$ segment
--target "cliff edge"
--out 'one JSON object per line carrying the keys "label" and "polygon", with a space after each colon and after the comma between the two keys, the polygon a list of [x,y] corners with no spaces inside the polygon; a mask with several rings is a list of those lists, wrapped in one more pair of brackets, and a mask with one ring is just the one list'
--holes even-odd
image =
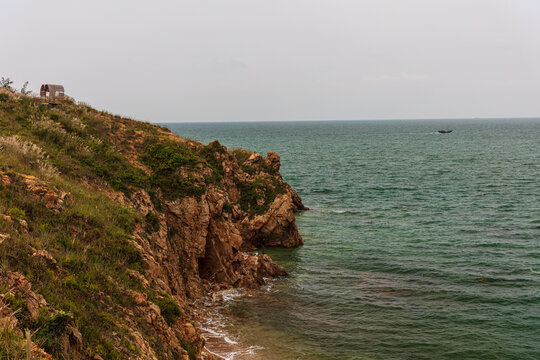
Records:
{"label": "cliff edge", "polygon": [[295,212],[305,209],[299,196],[280,176],[280,156],[270,151],[265,157],[244,149],[228,149],[215,140],[207,145],[174,135],[166,128],[101,112],[68,99],[60,106],[51,107],[34,98],[0,89],[0,357],[25,358],[28,347],[36,359],[212,359],[212,355],[204,352],[204,341],[194,323],[193,301],[214,291],[231,287],[258,288],[268,278],[287,274],[267,256],[248,252],[263,246],[295,247],[303,243],[295,224]]}

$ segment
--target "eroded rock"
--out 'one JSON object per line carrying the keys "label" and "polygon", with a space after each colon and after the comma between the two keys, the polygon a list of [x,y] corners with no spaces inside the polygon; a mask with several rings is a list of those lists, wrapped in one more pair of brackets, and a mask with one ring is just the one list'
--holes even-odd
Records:
{"label": "eroded rock", "polygon": [[0,244],[1,244],[5,241],[10,239],[12,237],[8,234],[2,233],[0,233]]}
{"label": "eroded rock", "polygon": [[37,320],[39,313],[39,309],[47,306],[47,303],[42,295],[33,292],[31,284],[23,275],[16,272],[8,271],[0,268],[0,282],[4,287],[8,289],[8,293],[20,297],[24,300],[26,308],[32,319]]}
{"label": "eroded rock", "polygon": [[65,192],[51,187],[46,183],[40,180],[34,176],[21,174],[22,181],[25,185],[27,190],[31,192],[37,196],[43,199],[47,208],[57,211],[61,210],[64,203],[64,200],[68,194]]}

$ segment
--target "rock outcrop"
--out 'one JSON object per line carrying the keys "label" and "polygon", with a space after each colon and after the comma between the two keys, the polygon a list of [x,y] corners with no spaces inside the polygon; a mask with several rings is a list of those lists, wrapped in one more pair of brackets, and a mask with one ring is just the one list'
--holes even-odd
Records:
{"label": "rock outcrop", "polygon": [[46,207],[54,211],[61,211],[64,201],[68,195],[68,193],[57,189],[48,185],[46,182],[42,181],[35,176],[17,173],[8,174],[0,170],[0,184],[7,187],[11,186],[16,182],[22,185],[25,190],[32,194],[37,198],[43,201]]}
{"label": "rock outcrop", "polygon": [[[217,359],[204,350],[204,340],[196,324],[196,300],[227,288],[258,289],[269,278],[288,275],[270,257],[254,251],[262,247],[295,247],[304,244],[295,223],[295,213],[306,209],[297,193],[281,178],[279,154],[270,151],[265,156],[246,150],[228,149],[215,141],[207,145],[177,136],[164,128],[96,111],[86,105],[77,105],[71,99],[56,108],[45,107],[38,100],[0,90],[0,129],[7,129],[10,136],[0,135],[0,336],[13,336],[14,349],[22,349],[29,344],[36,358],[79,359],[137,359],[190,360]],[[31,331],[31,340],[25,340],[26,329]]]}
{"label": "rock outcrop", "polygon": [[[134,234],[135,245],[141,252],[146,265],[145,282],[155,284],[159,290],[171,295],[181,305],[215,291],[233,287],[249,289],[257,289],[265,283],[265,279],[287,275],[285,270],[273,262],[269,256],[248,252],[263,246],[295,247],[304,244],[295,224],[295,213],[306,209],[295,191],[283,181],[279,173],[280,161],[279,155],[270,152],[266,158],[254,153],[242,165],[221,145],[211,144],[224,170],[224,175],[218,185],[210,185],[200,197],[191,196],[170,200],[163,194],[159,193],[159,209],[146,191],[141,189],[127,197],[120,193],[109,193],[110,197],[123,204],[137,209],[142,215],[158,214],[156,230],[151,232],[141,224],[137,225]],[[140,296],[136,296],[138,307],[147,325],[158,329],[158,333],[165,334],[163,341],[173,348],[182,343],[194,344],[197,354],[202,352],[204,341],[196,329],[185,324],[178,330],[169,330],[159,316],[157,307]],[[266,189],[259,195],[262,200],[251,208],[241,203],[246,184],[251,184],[259,180],[260,188]],[[141,342],[139,348],[148,348],[148,344]]]}
{"label": "rock outcrop", "polygon": [[[184,298],[196,298],[213,290],[231,287],[257,288],[263,284],[263,278],[267,278],[286,275],[285,270],[278,266],[267,256],[245,252],[264,246],[295,247],[304,244],[295,224],[295,213],[306,209],[295,191],[283,181],[279,173],[280,161],[279,155],[269,152],[266,159],[255,153],[244,163],[239,165],[234,157],[222,145],[213,145],[216,154],[220,154],[225,175],[218,186],[211,185],[200,198],[186,197],[170,201],[161,195],[160,202],[161,209],[157,210],[147,191],[139,190],[127,198],[118,193],[110,194],[115,200],[132,206],[145,215],[159,213],[159,226],[152,234],[139,225],[135,232],[136,245],[141,251],[148,266],[147,274],[162,290]],[[264,212],[252,214],[240,205],[243,184],[253,183],[257,179],[264,179],[264,186],[273,187],[268,199],[262,193]],[[241,169],[250,169],[251,174]]]}

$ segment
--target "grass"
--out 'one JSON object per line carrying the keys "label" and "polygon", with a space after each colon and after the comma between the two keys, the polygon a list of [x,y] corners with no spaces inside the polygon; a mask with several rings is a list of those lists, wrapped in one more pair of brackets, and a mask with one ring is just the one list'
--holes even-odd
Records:
{"label": "grass", "polygon": [[160,308],[161,314],[168,324],[171,325],[175,322],[177,318],[183,315],[181,310],[176,303],[167,293],[162,292],[158,295],[152,294],[150,295],[149,300],[155,303]]}
{"label": "grass", "polygon": [[[21,323],[34,331],[40,329],[35,335],[43,341],[43,347],[54,356],[61,353],[57,341],[58,335],[68,317],[77,323],[84,338],[89,344],[100,345],[115,328],[114,322],[95,321],[103,318],[102,314],[107,312],[109,319],[119,319],[123,315],[119,309],[133,305],[133,299],[118,287],[117,282],[132,290],[142,291],[142,286],[126,274],[126,268],[142,271],[144,267],[140,252],[130,243],[131,232],[138,216],[133,210],[114,203],[98,193],[91,193],[75,184],[62,184],[71,191],[71,198],[63,211],[57,213],[48,209],[13,178],[14,184],[10,189],[0,190],[0,204],[9,209],[17,209],[16,213],[23,214],[29,219],[30,230],[29,234],[22,234],[11,224],[0,223],[0,231],[11,233],[12,241],[2,243],[0,261],[5,267],[23,274],[32,284],[33,289],[43,295],[50,306],[66,316],[52,317],[44,324],[33,322],[25,311],[21,311]],[[31,254],[31,250],[28,246],[49,251],[58,262],[58,268]],[[14,298],[9,304],[16,309],[20,307]]]}
{"label": "grass", "polygon": [[196,360],[196,349],[191,344],[184,342],[182,342],[182,346],[187,352],[190,360]]}
{"label": "grass", "polygon": [[[147,292],[138,281],[128,275],[128,269],[144,272],[144,265],[141,254],[133,244],[132,232],[136,223],[142,223],[152,231],[159,230],[158,214],[151,213],[144,217],[131,208],[115,203],[98,191],[90,191],[86,183],[96,187],[108,186],[127,195],[140,188],[150,190],[154,202],[159,202],[159,185],[151,182],[157,176],[148,173],[129,156],[130,151],[139,152],[142,148],[132,149],[130,141],[114,136],[115,131],[126,134],[128,130],[156,139],[164,129],[98,112],[88,107],[67,103],[60,107],[50,108],[30,98],[0,91],[0,170],[10,175],[12,186],[0,186],[0,214],[10,215],[14,222],[0,220],[0,232],[11,235],[11,239],[1,244],[0,267],[22,273],[32,283],[32,289],[45,297],[50,310],[41,314],[39,320],[33,320],[23,305],[23,300],[15,295],[6,297],[9,307],[17,311],[20,328],[30,328],[36,341],[55,357],[62,357],[63,350],[58,342],[68,325],[76,326],[81,332],[86,346],[104,359],[123,359],[138,351],[132,346],[128,347],[111,342],[111,334],[124,332],[123,309],[134,306],[134,301],[126,290]],[[69,194],[61,211],[52,211],[46,207],[44,201],[27,190],[19,174],[33,175],[46,182],[49,188],[61,190]],[[182,312],[170,297],[160,297],[158,301],[165,319],[172,323]],[[49,252],[56,261],[56,266],[32,254],[32,248]],[[0,346],[0,360],[8,350],[10,358],[14,358],[14,351]],[[191,156],[206,165],[205,158],[191,151]],[[18,221],[28,220],[29,230],[27,234]],[[17,334],[4,331],[0,336],[12,338]]]}
{"label": "grass", "polygon": [[44,349],[45,347],[51,353],[60,353],[61,351],[60,345],[57,341],[59,336],[61,336],[65,331],[69,324],[74,325],[74,319],[72,314],[64,311],[59,311],[59,312],[50,316],[42,315],[39,322],[41,326],[37,330],[35,337]]}
{"label": "grass", "polygon": [[24,338],[21,334],[16,331],[11,329],[6,325],[0,327],[0,360],[27,360],[27,345]]}

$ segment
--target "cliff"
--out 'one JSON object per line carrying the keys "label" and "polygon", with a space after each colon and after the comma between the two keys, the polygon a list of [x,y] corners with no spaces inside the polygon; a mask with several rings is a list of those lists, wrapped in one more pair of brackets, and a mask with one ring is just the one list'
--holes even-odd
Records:
{"label": "cliff", "polygon": [[81,359],[212,359],[203,349],[204,342],[193,320],[193,301],[214,291],[231,287],[256,288],[263,284],[265,277],[284,276],[286,272],[265,255],[258,255],[248,252],[263,245],[293,247],[303,244],[295,224],[294,212],[304,209],[300,198],[280,176],[280,156],[270,151],[266,157],[241,149],[230,150],[214,141],[207,145],[174,135],[166,128],[115,116],[69,100],[60,106],[50,107],[33,98],[1,89],[0,94],[0,358],[25,358],[28,345],[34,358]]}

